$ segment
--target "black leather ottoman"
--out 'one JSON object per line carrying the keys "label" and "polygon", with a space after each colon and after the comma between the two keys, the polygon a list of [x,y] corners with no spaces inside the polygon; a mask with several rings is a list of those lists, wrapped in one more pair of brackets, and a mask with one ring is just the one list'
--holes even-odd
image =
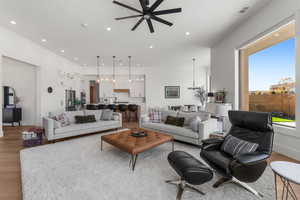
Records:
{"label": "black leather ottoman", "polygon": [[175,152],[171,152],[168,156],[168,160],[171,166],[177,173],[180,177],[180,179],[179,180],[171,181],[165,181],[168,183],[177,185],[178,189],[176,200],[180,200],[185,189],[190,189],[199,193],[203,195],[206,195],[202,191],[197,188],[196,188],[192,185],[200,185],[205,183],[209,181],[213,178],[213,171],[203,164],[202,162],[191,155],[185,152],[181,151],[173,151]]}

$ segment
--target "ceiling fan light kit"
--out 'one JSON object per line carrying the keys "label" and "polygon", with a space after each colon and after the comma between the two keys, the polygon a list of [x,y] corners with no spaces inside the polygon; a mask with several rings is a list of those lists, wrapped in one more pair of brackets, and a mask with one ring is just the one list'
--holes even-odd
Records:
{"label": "ceiling fan light kit", "polygon": [[115,18],[117,20],[121,20],[140,17],[140,18],[137,23],[133,26],[132,31],[136,30],[141,23],[145,20],[146,20],[148,26],[151,33],[154,33],[154,28],[152,22],[152,20],[159,22],[168,26],[172,26],[174,24],[159,17],[157,16],[159,15],[163,15],[177,13],[183,12],[181,8],[170,9],[166,10],[160,10],[156,11],[156,10],[161,4],[164,0],[158,0],[150,6],[150,4],[149,0],[139,0],[142,10],[139,10],[135,8],[122,3],[118,1],[114,0],[113,3],[122,7],[126,8],[135,12],[139,14],[125,17]]}

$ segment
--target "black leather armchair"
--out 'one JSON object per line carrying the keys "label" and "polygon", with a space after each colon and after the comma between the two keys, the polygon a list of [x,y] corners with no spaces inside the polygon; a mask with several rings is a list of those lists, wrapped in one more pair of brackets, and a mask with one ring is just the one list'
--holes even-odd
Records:
{"label": "black leather armchair", "polygon": [[229,118],[232,126],[228,134],[240,139],[253,143],[257,143],[259,145],[256,151],[252,153],[242,154],[234,157],[221,150],[221,147],[224,139],[220,138],[208,139],[201,142],[203,142],[200,155],[210,166],[222,176],[220,180],[214,184],[215,188],[228,181],[236,183],[240,185],[257,196],[263,196],[247,185],[245,183],[255,182],[260,178],[267,166],[267,160],[270,156],[272,152],[273,144],[274,132],[273,132],[271,116],[269,113],[264,113],[240,111],[229,111]]}

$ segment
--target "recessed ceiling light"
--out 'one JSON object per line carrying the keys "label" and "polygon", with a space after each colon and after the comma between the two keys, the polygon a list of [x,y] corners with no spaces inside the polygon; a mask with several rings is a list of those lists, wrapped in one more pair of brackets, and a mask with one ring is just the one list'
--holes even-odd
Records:
{"label": "recessed ceiling light", "polygon": [[76,61],[80,60],[76,57],[74,57],[74,60]]}
{"label": "recessed ceiling light", "polygon": [[184,33],[188,36],[189,34],[190,36],[190,32],[189,32]]}
{"label": "recessed ceiling light", "polygon": [[47,39],[43,39],[45,38],[41,39],[42,42],[47,42]]}
{"label": "recessed ceiling light", "polygon": [[16,21],[12,21],[14,20],[10,21],[11,24],[16,25],[17,24]]}
{"label": "recessed ceiling light", "polygon": [[149,48],[152,49],[155,47],[152,45],[150,45]]}
{"label": "recessed ceiling light", "polygon": [[62,53],[63,53],[66,51],[64,50],[59,51]]}
{"label": "recessed ceiling light", "polygon": [[111,27],[107,27],[106,29],[107,31],[111,31]]}

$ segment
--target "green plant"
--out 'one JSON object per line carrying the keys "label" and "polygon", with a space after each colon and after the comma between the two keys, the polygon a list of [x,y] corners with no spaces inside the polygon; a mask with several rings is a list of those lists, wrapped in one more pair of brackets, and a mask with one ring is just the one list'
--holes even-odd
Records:
{"label": "green plant", "polygon": [[199,98],[202,106],[204,106],[207,100],[207,93],[203,86],[199,87],[199,88],[195,90],[195,96]]}
{"label": "green plant", "polygon": [[80,101],[77,97],[74,102],[75,105],[81,105],[82,104],[81,99]]}

